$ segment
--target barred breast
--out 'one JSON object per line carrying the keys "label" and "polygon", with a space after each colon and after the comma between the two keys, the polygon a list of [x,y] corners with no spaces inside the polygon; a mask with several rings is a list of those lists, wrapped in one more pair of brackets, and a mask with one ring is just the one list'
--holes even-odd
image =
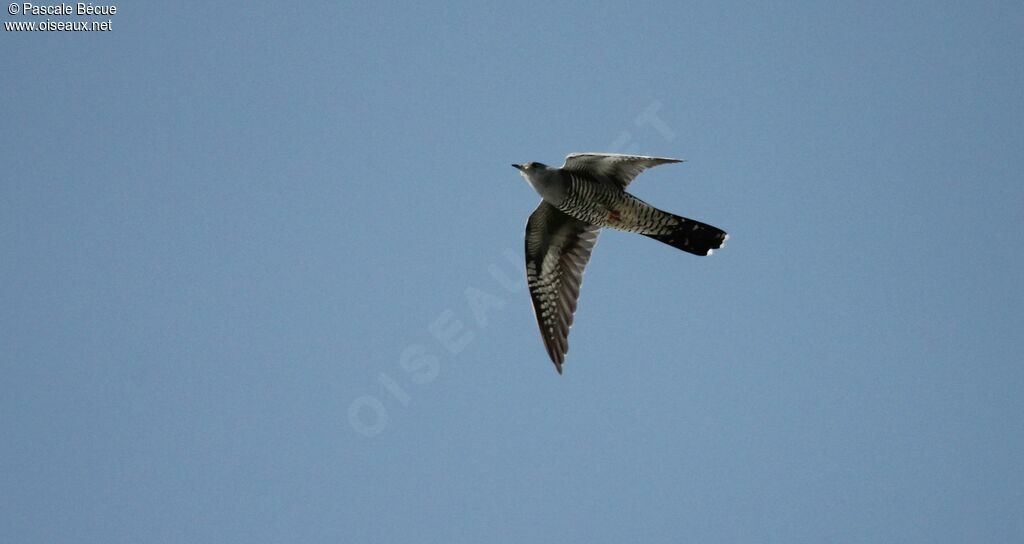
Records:
{"label": "barred breast", "polygon": [[647,235],[666,235],[674,231],[682,218],[658,209],[616,187],[611,186],[583,175],[566,172],[568,189],[565,197],[558,207],[563,212],[577,219],[593,225]]}

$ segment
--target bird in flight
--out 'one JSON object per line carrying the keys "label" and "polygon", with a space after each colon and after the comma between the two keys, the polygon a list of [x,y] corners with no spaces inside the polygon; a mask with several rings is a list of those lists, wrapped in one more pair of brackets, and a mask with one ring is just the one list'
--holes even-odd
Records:
{"label": "bird in flight", "polygon": [[659,210],[627,192],[626,187],[644,170],[658,165],[683,162],[679,159],[599,153],[575,153],[567,156],[561,168],[553,168],[537,162],[512,164],[543,199],[528,219],[525,236],[526,275],[534,309],[545,348],[560,375],[568,348],[567,336],[573,321],[583,273],[602,227],[641,234],[695,255],[706,256],[723,245],[729,235],[714,226]]}

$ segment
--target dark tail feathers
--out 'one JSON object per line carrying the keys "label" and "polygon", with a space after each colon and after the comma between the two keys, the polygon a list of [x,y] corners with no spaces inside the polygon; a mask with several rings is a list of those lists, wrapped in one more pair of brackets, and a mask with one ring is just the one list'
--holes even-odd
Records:
{"label": "dark tail feathers", "polygon": [[721,247],[728,238],[727,233],[713,226],[686,218],[675,216],[680,221],[673,231],[667,234],[646,234],[644,235],[682,250],[700,256],[710,255],[712,251]]}

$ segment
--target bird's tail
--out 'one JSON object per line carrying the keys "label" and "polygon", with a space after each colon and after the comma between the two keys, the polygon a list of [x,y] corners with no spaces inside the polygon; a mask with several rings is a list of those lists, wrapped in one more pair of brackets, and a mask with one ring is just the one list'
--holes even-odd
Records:
{"label": "bird's tail", "polygon": [[673,216],[678,220],[678,224],[668,234],[644,234],[644,235],[667,244],[671,246],[696,255],[703,256],[711,255],[713,250],[721,248],[728,238],[728,234],[722,230],[710,225],[690,219],[678,216]]}

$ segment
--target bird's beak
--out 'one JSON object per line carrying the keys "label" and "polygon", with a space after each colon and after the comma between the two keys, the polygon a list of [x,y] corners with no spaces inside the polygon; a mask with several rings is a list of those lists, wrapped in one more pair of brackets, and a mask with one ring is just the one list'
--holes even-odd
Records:
{"label": "bird's beak", "polygon": [[511,166],[521,171],[523,170],[523,165],[519,164],[512,164]]}

